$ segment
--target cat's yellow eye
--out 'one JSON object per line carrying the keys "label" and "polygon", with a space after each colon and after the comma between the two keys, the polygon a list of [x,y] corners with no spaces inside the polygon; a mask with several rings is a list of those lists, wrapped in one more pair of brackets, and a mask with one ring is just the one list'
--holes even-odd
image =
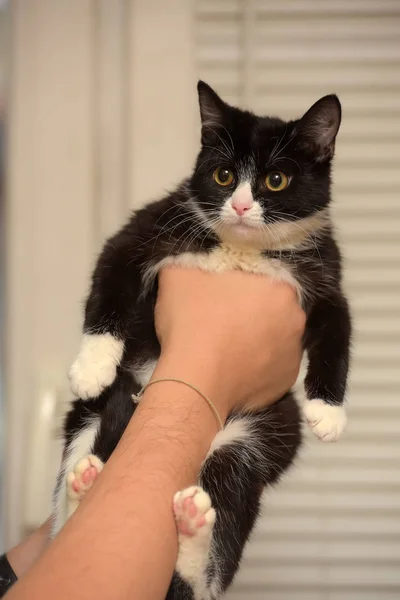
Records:
{"label": "cat's yellow eye", "polygon": [[289,184],[289,179],[286,174],[280,171],[274,171],[269,173],[266,177],[265,182],[266,187],[271,191],[276,192],[284,190]]}
{"label": "cat's yellow eye", "polygon": [[226,186],[230,185],[233,181],[234,179],[234,175],[232,171],[231,170],[224,167],[219,167],[214,171],[213,176],[214,179],[217,184],[221,186]]}

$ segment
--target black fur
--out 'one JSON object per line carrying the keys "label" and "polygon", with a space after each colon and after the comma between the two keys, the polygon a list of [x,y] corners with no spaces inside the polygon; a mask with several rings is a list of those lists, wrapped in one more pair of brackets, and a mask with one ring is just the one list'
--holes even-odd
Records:
{"label": "black fur", "polygon": [[[221,206],[231,194],[243,173],[251,173],[253,199],[263,206],[266,227],[282,222],[292,222],[309,217],[328,207],[330,200],[330,177],[335,138],[341,119],[340,103],[335,96],[327,96],[314,105],[302,119],[286,123],[276,118],[263,118],[227,105],[205,84],[200,82],[199,91],[202,120],[202,145],[193,174],[172,193],[135,213],[124,227],[106,243],[93,274],[92,287],[86,306],[84,332],[89,333],[110,333],[125,342],[124,355],[114,383],[95,400],[75,402],[65,422],[66,446],[87,421],[88,414],[100,414],[101,426],[92,451],[104,461],[109,458],[134,411],[131,395],[140,389],[132,374],[132,366],[159,356],[160,349],[155,332],[153,314],[157,290],[156,276],[144,292],[143,278],[150,268],[166,257],[184,252],[207,253],[221,244],[218,231],[208,225],[218,219]],[[252,414],[252,445],[235,443],[216,452],[204,463],[199,482],[210,495],[217,514],[214,536],[221,590],[225,590],[237,571],[244,546],[257,518],[261,494],[266,485],[275,483],[292,462],[300,443],[300,416],[293,396],[289,393],[274,406]],[[342,404],[346,387],[351,327],[347,303],[341,291],[341,257],[328,223],[316,232],[310,231],[305,244],[291,250],[263,248],[264,256],[277,259],[290,266],[304,292],[303,303],[308,318],[304,343],[310,357],[305,387],[309,398],[320,398],[333,405]],[[281,192],[270,192],[265,185],[266,173],[279,170],[291,178],[289,186]],[[190,587],[175,574],[167,599],[188,599],[193,597]],[[231,169],[235,175],[233,183],[228,187],[217,186],[212,173],[220,166]],[[211,583],[216,574],[216,565],[211,561],[207,575]]]}

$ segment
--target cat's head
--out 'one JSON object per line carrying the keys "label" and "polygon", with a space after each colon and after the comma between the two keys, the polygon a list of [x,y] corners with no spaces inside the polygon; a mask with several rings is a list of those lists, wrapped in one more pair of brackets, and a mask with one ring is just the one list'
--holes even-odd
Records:
{"label": "cat's head", "polygon": [[300,119],[286,122],[277,118],[261,117],[228,105],[206,83],[199,81],[198,88],[202,125],[201,148],[190,184],[193,207],[204,223],[213,228],[221,239],[279,249],[296,247],[311,233],[323,227],[327,221],[327,206],[330,200],[330,173],[335,141],[341,119],[341,105],[336,95],[325,96],[314,104]]}

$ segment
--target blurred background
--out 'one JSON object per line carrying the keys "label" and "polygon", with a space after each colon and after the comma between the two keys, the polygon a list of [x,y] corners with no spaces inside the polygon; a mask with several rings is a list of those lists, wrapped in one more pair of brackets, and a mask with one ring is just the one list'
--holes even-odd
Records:
{"label": "blurred background", "polygon": [[[337,92],[343,105],[343,124],[338,138],[334,180],[334,215],[346,258],[345,277],[355,319],[354,359],[349,392],[349,427],[338,445],[324,445],[308,437],[299,462],[280,486],[266,497],[265,512],[246,552],[241,571],[228,596],[231,600],[387,600],[400,598],[400,23],[400,0],[41,0],[15,0],[0,7],[0,124],[1,166],[5,155],[6,190],[1,186],[1,270],[0,293],[2,344],[0,411],[2,419],[0,546],[9,547],[48,516],[53,483],[60,459],[57,425],[69,396],[65,374],[78,348],[84,295],[91,266],[103,239],[123,222],[129,211],[158,196],[191,169],[199,141],[199,122],[195,85],[198,77],[205,79],[227,100],[260,113],[297,118],[321,95]],[[3,152],[3,128],[7,130],[7,149]]]}

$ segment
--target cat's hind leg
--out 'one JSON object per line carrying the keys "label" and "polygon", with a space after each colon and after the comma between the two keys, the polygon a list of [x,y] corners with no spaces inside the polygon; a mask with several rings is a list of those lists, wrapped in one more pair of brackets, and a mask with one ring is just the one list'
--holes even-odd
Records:
{"label": "cat's hind leg", "polygon": [[211,500],[209,496],[201,487],[193,486],[180,491],[175,495],[173,507],[177,526],[179,547],[176,568],[176,572],[192,589],[194,600],[204,600],[208,598],[207,585],[207,568],[211,547],[211,543],[216,514],[211,505]]}
{"label": "cat's hind leg", "polygon": [[95,441],[98,435],[100,424],[100,419],[98,416],[84,417],[83,412],[83,403],[77,402],[66,418],[65,430],[67,443],[64,452],[61,468],[58,476],[57,483],[53,498],[53,508],[51,534],[52,539],[61,530],[71,512],[69,506],[69,497],[67,491],[67,478],[69,473],[74,470],[76,465],[82,458],[92,454],[99,454],[94,448]]}
{"label": "cat's hind leg", "polygon": [[67,494],[67,519],[74,513],[80,502],[92,486],[100,472],[103,468],[104,464],[97,456],[91,454],[78,461],[73,470],[67,474],[67,480],[66,484]]}

